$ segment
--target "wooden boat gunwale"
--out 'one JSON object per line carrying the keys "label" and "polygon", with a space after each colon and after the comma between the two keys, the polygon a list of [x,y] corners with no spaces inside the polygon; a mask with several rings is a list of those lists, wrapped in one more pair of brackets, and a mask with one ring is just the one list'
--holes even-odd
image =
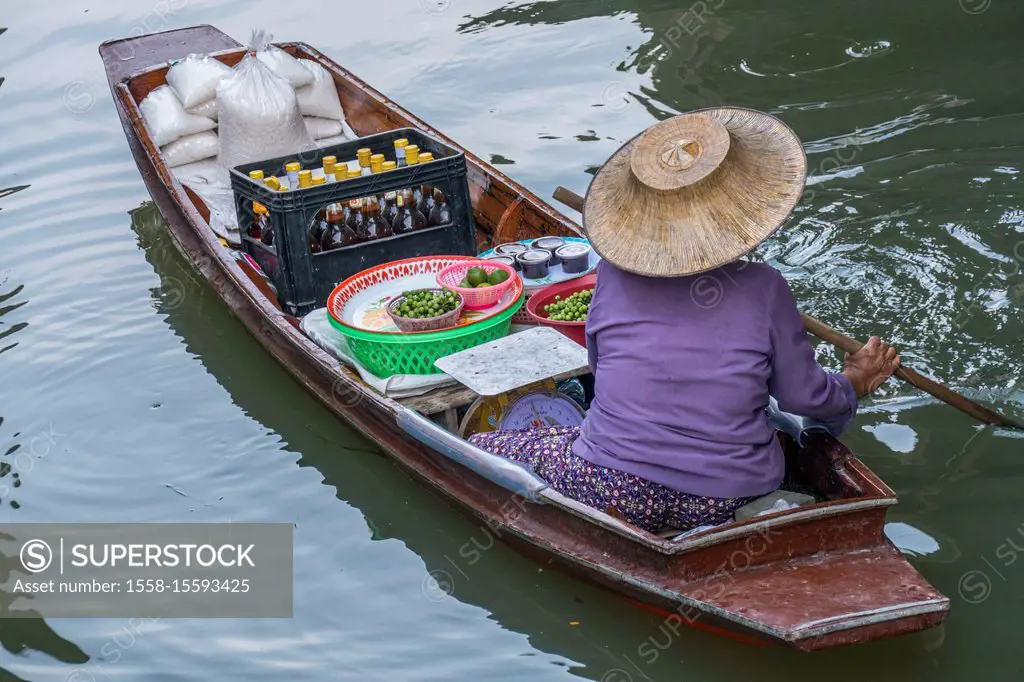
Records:
{"label": "wooden boat gunwale", "polygon": [[[364,386],[355,374],[309,340],[298,328],[298,321],[280,310],[253,278],[218,241],[191,194],[166,166],[140,118],[138,93],[166,68],[166,59],[128,73],[120,73],[103,59],[128,140],[150,192],[168,221],[173,243],[191,260],[263,346],[323,403],[394,457],[397,462],[439,491],[464,510],[519,541],[530,550],[561,557],[563,563],[586,569],[600,582],[632,588],[643,596],[658,596],[665,604],[689,603],[686,596],[567,550],[575,530],[608,532],[627,543],[625,553],[648,552],[666,562],[684,555],[703,556],[709,551],[770,530],[791,528],[793,533],[827,519],[860,519],[862,540],[889,543],[880,532],[886,507],[896,503],[896,495],[844,446],[830,437],[816,437],[806,450],[831,463],[833,473],[861,493],[858,497],[834,500],[721,527],[674,541],[641,531],[605,513],[577,503],[546,487],[538,492],[534,514],[550,520],[547,537],[532,533],[496,512],[494,484],[459,465],[438,460],[437,452],[394,430],[400,414],[419,415],[397,401],[378,394]],[[578,226],[505,175],[408,112],[305,43],[285,43],[282,48],[312,57],[332,74],[344,99],[345,87],[401,119],[402,126],[414,126],[466,152],[470,173],[487,182],[486,192],[497,191],[506,213],[514,207],[569,233],[580,234]],[[717,614],[725,621],[807,649],[851,641],[861,627],[890,622],[897,632],[912,629],[909,617],[930,614],[926,623],[935,624],[948,609],[948,598],[894,605],[884,612],[845,613],[782,630],[730,613]],[[228,61],[244,55],[245,47],[226,48],[209,52]],[[481,214],[477,227],[492,232],[504,220]],[[716,616],[713,604],[690,600],[696,608]],[[207,25],[174,31],[208,31],[227,37]],[[129,39],[137,44],[145,38],[162,39],[167,33]],[[124,40],[103,43],[101,53],[108,49]],[[551,507],[559,517],[538,510]]]}

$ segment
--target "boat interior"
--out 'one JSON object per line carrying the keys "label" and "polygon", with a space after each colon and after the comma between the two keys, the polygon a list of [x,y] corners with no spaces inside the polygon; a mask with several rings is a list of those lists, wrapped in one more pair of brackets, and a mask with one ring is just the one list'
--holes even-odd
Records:
{"label": "boat interior", "polygon": [[[768,526],[775,530],[822,522],[844,516],[849,519],[848,532],[822,536],[806,547],[796,542],[783,541],[753,564],[787,555],[874,546],[885,541],[882,530],[885,508],[896,501],[894,493],[841,443],[787,415],[777,415],[787,461],[786,489],[811,495],[813,500],[794,508],[777,511],[716,527],[685,533],[672,529],[654,535],[626,523],[611,510],[591,510],[554,492],[531,473],[471,446],[465,439],[468,412],[482,397],[458,381],[416,396],[391,398],[374,392],[348,367],[318,349],[315,353],[356,390],[366,392],[376,406],[392,413],[408,435],[476,471],[493,482],[536,502],[552,504],[606,530],[667,556],[764,533]],[[580,226],[467,150],[468,175],[478,249],[485,250],[496,244],[547,235],[582,236]],[[361,136],[404,127],[415,127],[457,148],[463,148],[309,46],[299,43],[279,45],[298,59],[312,59],[325,67],[334,77],[348,123]],[[168,66],[158,65],[136,73],[116,86],[115,96],[120,98],[155,169],[172,196],[190,204],[208,241],[228,253],[234,247],[218,237],[209,228],[210,210],[196,193],[180,183],[161,158],[142,122],[138,104],[155,88],[164,84]],[[547,377],[525,377],[514,389],[551,383],[578,377],[585,393],[584,404],[593,396],[584,354],[553,369]],[[277,321],[301,329],[301,321],[281,311],[272,288],[255,269],[239,259],[235,271],[254,286],[266,300],[256,303],[275,313]],[[245,48],[233,48],[213,53],[221,61],[233,67],[244,57]]]}

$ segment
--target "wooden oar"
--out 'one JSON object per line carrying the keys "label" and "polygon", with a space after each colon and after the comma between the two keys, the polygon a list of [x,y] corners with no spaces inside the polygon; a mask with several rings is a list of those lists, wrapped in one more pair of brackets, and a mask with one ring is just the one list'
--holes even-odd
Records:
{"label": "wooden oar", "polygon": [[[945,386],[908,368],[901,366],[894,374],[901,379],[942,401],[987,424],[1024,429],[1024,425],[1013,419],[975,402]],[[807,331],[819,338],[850,354],[857,352],[863,346],[861,342],[846,336],[811,316],[801,313]],[[584,201],[579,195],[559,185],[554,192],[554,198],[572,209],[582,213]]]}

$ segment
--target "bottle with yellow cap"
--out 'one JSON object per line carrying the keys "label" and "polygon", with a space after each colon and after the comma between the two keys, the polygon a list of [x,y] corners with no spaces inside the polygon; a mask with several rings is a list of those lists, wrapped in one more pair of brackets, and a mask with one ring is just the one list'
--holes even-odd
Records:
{"label": "bottle with yellow cap", "polygon": [[419,147],[415,145],[407,145],[405,149],[406,149],[406,165],[414,165],[418,164],[419,158]]}
{"label": "bottle with yellow cap", "polygon": [[[414,188],[414,193],[417,203],[417,208],[421,214],[427,217],[434,207],[434,187],[427,185],[421,185],[418,189]],[[420,153],[418,159],[418,164],[423,164],[434,160],[433,153]]]}
{"label": "bottle with yellow cap", "polygon": [[452,221],[451,210],[446,197],[439,189],[434,188],[434,204],[428,217],[428,226],[432,227],[435,226],[448,224]]}
{"label": "bottle with yellow cap", "polygon": [[298,186],[298,177],[300,170],[302,170],[300,162],[292,162],[285,164],[285,170],[287,174],[288,182],[288,187],[295,190]]}
{"label": "bottle with yellow cap", "polygon": [[325,178],[328,183],[336,182],[337,179],[336,174],[336,170],[337,160],[335,156],[332,155],[326,156],[322,159],[322,164]]}
{"label": "bottle with yellow cap", "polygon": [[388,237],[393,235],[393,231],[392,226],[385,221],[381,213],[381,209],[377,197],[371,195],[364,199],[363,209],[364,213],[363,223],[366,238],[371,240]]}
{"label": "bottle with yellow cap", "polygon": [[326,228],[322,235],[320,245],[321,251],[327,251],[351,245],[360,241],[355,232],[346,224],[345,217],[338,204],[334,204],[328,207],[326,215]]}
{"label": "bottle with yellow cap", "polygon": [[358,164],[361,170],[361,175],[369,175],[372,173],[371,164],[372,150],[368,148],[361,148],[357,150],[357,156]]}
{"label": "bottle with yellow cap", "polygon": [[399,138],[394,141],[395,154],[397,167],[402,167],[406,166],[406,149],[409,144],[408,138]]}
{"label": "bottle with yellow cap", "polygon": [[398,215],[395,219],[392,226],[394,234],[404,234],[416,230],[421,229],[427,226],[427,220],[416,208],[411,190],[406,189],[399,192],[397,199]]}
{"label": "bottle with yellow cap", "polygon": [[356,198],[348,201],[348,215],[346,219],[346,224],[361,240],[365,238],[363,203],[363,198]]}
{"label": "bottle with yellow cap", "polygon": [[[397,201],[397,191],[392,190],[383,194],[380,201],[382,219],[386,222],[388,226],[392,226],[395,218],[398,214]],[[397,162],[391,161],[386,161],[383,165],[383,172],[388,172],[397,169]]]}
{"label": "bottle with yellow cap", "polygon": [[298,174],[298,189],[304,189],[313,186],[313,178],[311,170],[301,170]]}
{"label": "bottle with yellow cap", "polygon": [[319,212],[314,218],[313,223],[308,232],[309,249],[311,253],[318,253],[322,251],[322,240],[329,227],[327,216],[328,217],[335,205],[331,204]]}
{"label": "bottle with yellow cap", "polygon": [[[257,240],[261,240],[264,232],[267,228],[269,224],[269,212],[263,204],[254,201],[251,205],[252,206],[253,216],[246,234],[251,238]],[[254,170],[249,172],[249,177],[255,181],[259,182],[264,180],[264,172],[261,170]]]}
{"label": "bottle with yellow cap", "polygon": [[382,154],[373,154],[370,159],[371,167],[371,173],[376,174],[383,172],[383,165],[385,161],[385,156]]}

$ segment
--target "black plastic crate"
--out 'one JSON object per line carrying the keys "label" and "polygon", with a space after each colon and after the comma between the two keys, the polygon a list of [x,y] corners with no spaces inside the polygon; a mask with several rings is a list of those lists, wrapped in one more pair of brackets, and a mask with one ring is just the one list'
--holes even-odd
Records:
{"label": "black plastic crate", "polygon": [[[242,165],[231,170],[231,180],[244,250],[256,260],[274,283],[283,309],[294,315],[303,315],[326,304],[326,298],[339,282],[365,269],[391,261],[423,255],[476,255],[476,246],[464,153],[415,129],[407,127],[291,156]],[[308,233],[314,219],[327,205],[421,185],[437,187],[445,194],[451,213],[450,223],[319,253],[310,252]],[[333,155],[342,163],[355,159],[358,148],[368,148],[394,161],[394,140],[404,138],[424,152],[434,153],[434,161],[358,178],[279,193],[248,177],[251,170],[262,170],[266,177],[287,175],[284,164],[299,160],[304,170],[322,168],[322,158]],[[268,209],[275,236],[274,249],[248,236],[246,232],[253,219],[252,201],[259,202]]]}

